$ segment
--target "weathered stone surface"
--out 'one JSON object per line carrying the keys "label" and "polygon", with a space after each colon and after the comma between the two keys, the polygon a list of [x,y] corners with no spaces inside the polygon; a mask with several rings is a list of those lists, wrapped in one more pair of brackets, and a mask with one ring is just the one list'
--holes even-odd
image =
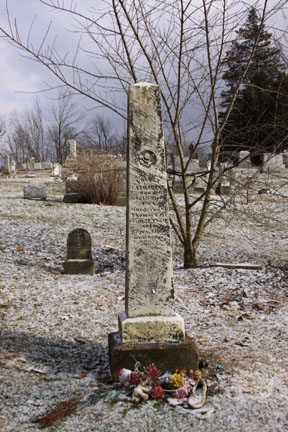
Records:
{"label": "weathered stone surface", "polygon": [[77,158],[77,144],[76,140],[72,139],[68,139],[65,144],[66,146],[67,152],[67,156],[64,163],[64,167],[67,168],[72,168]]}
{"label": "weathered stone surface", "polygon": [[184,321],[182,317],[177,314],[170,316],[151,316],[128,318],[126,314],[124,313],[119,314],[119,329],[123,343],[130,342],[160,342],[166,339],[184,339],[185,333]]}
{"label": "weathered stone surface", "polygon": [[53,164],[50,162],[41,162],[41,169],[46,170],[52,169],[53,168]]}
{"label": "weathered stone surface", "polygon": [[250,152],[248,151],[244,151],[244,150],[239,152],[239,159],[240,163],[238,165],[239,168],[248,168],[252,166],[250,158]]}
{"label": "weathered stone surface", "polygon": [[65,194],[63,198],[63,202],[68,203],[82,203],[83,201],[83,195],[79,193],[74,192],[70,192],[70,193]]}
{"label": "weathered stone surface", "polygon": [[54,163],[53,166],[51,174],[52,177],[61,177],[61,168],[62,170],[61,164],[57,163]]}
{"label": "weathered stone surface", "polygon": [[16,163],[13,159],[11,162],[10,169],[10,176],[15,178],[16,176]]}
{"label": "weathered stone surface", "polygon": [[10,156],[8,155],[6,155],[4,159],[4,170],[9,173],[10,173]]}
{"label": "weathered stone surface", "polygon": [[170,230],[168,213],[167,176],[159,90],[157,86],[145,83],[139,83],[131,86],[129,100],[128,172],[127,192],[128,196],[127,215],[127,261],[126,284],[126,313],[129,318],[134,317],[160,315],[174,315],[173,304],[172,263],[170,241]]}
{"label": "weathered stone surface", "polygon": [[92,259],[92,250],[91,252],[92,245],[92,241],[89,232],[81,228],[77,228],[70,232],[68,236],[67,243],[67,259]]}
{"label": "weathered stone surface", "polygon": [[135,359],[146,366],[154,363],[163,374],[166,370],[173,371],[177,369],[195,370],[199,368],[198,361],[198,354],[196,344],[192,339],[186,338],[182,341],[164,341],[157,343],[133,343],[125,344],[121,343],[121,336],[117,333],[111,333],[108,338],[109,346],[110,367],[113,380],[117,382],[120,369],[125,368],[133,370],[135,366]]}
{"label": "weathered stone surface", "polygon": [[95,274],[95,266],[92,257],[92,242],[90,234],[86,230],[81,228],[77,228],[70,232],[68,236],[67,243],[67,260],[63,264],[64,274]]}
{"label": "weathered stone surface", "polygon": [[45,185],[41,186],[31,185],[26,185],[28,186],[24,186],[24,197],[25,199],[38,200],[47,200],[46,187]]}
{"label": "weathered stone surface", "polygon": [[35,177],[35,160],[33,156],[31,159],[30,157],[29,163],[27,165],[27,175],[25,176],[30,177]]}
{"label": "weathered stone surface", "polygon": [[64,274],[94,274],[95,272],[95,264],[92,260],[88,260],[82,259],[84,260],[78,259],[79,260],[73,259],[72,259],[65,261],[63,264],[63,270]]}
{"label": "weathered stone surface", "polygon": [[268,171],[269,172],[279,172],[285,169],[285,165],[284,161],[283,154],[276,154],[264,153],[263,156],[263,160],[264,170]]}
{"label": "weathered stone surface", "polygon": [[157,86],[145,83],[138,83],[130,87],[129,108],[128,163],[127,172],[126,245],[127,249],[126,276],[125,313],[119,314],[119,332],[108,336],[110,367],[114,381],[118,379],[119,369],[124,368],[134,369],[136,360],[147,366],[153,363],[162,371],[180,369],[196,369],[198,365],[198,355],[193,342],[185,337],[184,320],[174,310],[174,294],[172,276],[172,258],[171,253],[166,164],[161,115],[160,94]]}

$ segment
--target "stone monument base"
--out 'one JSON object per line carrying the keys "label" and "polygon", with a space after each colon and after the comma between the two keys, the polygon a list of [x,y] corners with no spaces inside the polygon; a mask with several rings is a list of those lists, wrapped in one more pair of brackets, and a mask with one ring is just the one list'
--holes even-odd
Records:
{"label": "stone monument base", "polygon": [[158,369],[162,373],[169,371],[173,372],[177,369],[190,369],[194,370],[198,369],[198,364],[199,360],[195,342],[191,339],[187,337],[182,341],[160,342],[153,343],[149,342],[139,343],[123,343],[119,333],[110,333],[108,337],[110,368],[113,381],[118,381],[119,377],[119,370],[123,368],[134,370],[136,361],[140,362],[145,367],[154,364]]}
{"label": "stone monument base", "polygon": [[156,342],[160,342],[169,339],[183,340],[185,336],[185,331],[184,320],[178,313],[170,316],[145,316],[130,318],[124,312],[119,314],[118,319],[119,329],[122,339],[122,343]]}
{"label": "stone monument base", "polygon": [[63,202],[68,203],[83,203],[83,196],[79,193],[74,193],[70,192],[72,193],[66,193],[63,198]]}
{"label": "stone monument base", "polygon": [[85,259],[71,259],[64,262],[63,265],[64,274],[94,274],[95,272],[95,266],[94,261],[89,260]]}

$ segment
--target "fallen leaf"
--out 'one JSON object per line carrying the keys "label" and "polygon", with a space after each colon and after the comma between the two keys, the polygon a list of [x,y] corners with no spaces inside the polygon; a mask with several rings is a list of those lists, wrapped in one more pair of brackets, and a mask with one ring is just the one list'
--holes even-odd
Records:
{"label": "fallen leaf", "polygon": [[23,248],[22,247],[18,247],[15,249],[19,252],[23,251]]}
{"label": "fallen leaf", "polygon": [[18,357],[18,355],[16,354],[6,353],[8,354],[4,354],[4,358],[8,360],[14,359]]}
{"label": "fallen leaf", "polygon": [[76,407],[78,403],[81,399],[81,397],[79,398],[73,398],[68,401],[63,403],[50,411],[42,417],[36,418],[38,419],[33,420],[33,423],[40,423],[39,427],[40,429],[49,427],[50,426],[57,421],[61,419],[71,413],[72,410]]}
{"label": "fallen leaf", "polygon": [[76,342],[84,344],[87,343],[87,339],[79,337],[75,337],[74,339]]}
{"label": "fallen leaf", "polygon": [[49,372],[41,370],[39,370],[41,369],[30,368],[29,371],[30,372],[41,374],[45,375]]}

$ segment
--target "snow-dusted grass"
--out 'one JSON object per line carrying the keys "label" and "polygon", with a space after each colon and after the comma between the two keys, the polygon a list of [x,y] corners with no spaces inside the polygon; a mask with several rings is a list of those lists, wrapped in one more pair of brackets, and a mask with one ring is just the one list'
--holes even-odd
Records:
{"label": "snow-dusted grass", "polygon": [[[283,431],[288,429],[288,343],[287,331],[288,309],[288,250],[287,235],[288,203],[283,200],[253,200],[246,206],[239,204],[237,212],[227,212],[214,221],[206,233],[199,251],[199,268],[185,271],[181,268],[182,251],[174,238],[174,278],[176,293],[175,309],[184,317],[187,333],[195,337],[202,357],[210,364],[204,371],[209,388],[206,408],[214,409],[207,415],[180,407],[173,409],[166,404],[153,401],[136,407],[124,400],[121,392],[114,390],[95,391],[99,383],[106,383],[109,376],[107,345],[107,333],[117,330],[117,315],[124,310],[125,258],[125,208],[79,204],[66,204],[62,202],[63,185],[50,179],[22,179],[11,180],[0,179],[0,305],[1,331],[0,354],[0,381],[1,393],[0,430],[4,432],[35,431],[39,428],[32,420],[71,398],[87,394],[71,414],[48,429],[56,432],[121,431],[159,432],[174,431]],[[66,254],[66,242],[69,231],[78,227],[86,228],[90,233],[93,241],[93,254],[98,272],[94,275],[62,275],[61,270]],[[35,183],[39,181],[47,183],[48,199],[45,203],[23,200],[23,186],[28,182]],[[263,262],[266,266],[266,272],[209,267],[215,261],[232,262]]]}

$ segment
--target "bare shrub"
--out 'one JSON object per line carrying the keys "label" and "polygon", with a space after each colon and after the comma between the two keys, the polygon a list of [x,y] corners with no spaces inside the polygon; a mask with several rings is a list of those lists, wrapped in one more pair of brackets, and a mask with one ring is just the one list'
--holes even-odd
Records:
{"label": "bare shrub", "polygon": [[73,190],[81,195],[82,199],[82,202],[113,205],[117,203],[118,198],[121,191],[121,186],[124,181],[124,168],[121,166],[122,160],[114,155],[103,153],[83,152],[77,158],[73,171],[74,171]]}

